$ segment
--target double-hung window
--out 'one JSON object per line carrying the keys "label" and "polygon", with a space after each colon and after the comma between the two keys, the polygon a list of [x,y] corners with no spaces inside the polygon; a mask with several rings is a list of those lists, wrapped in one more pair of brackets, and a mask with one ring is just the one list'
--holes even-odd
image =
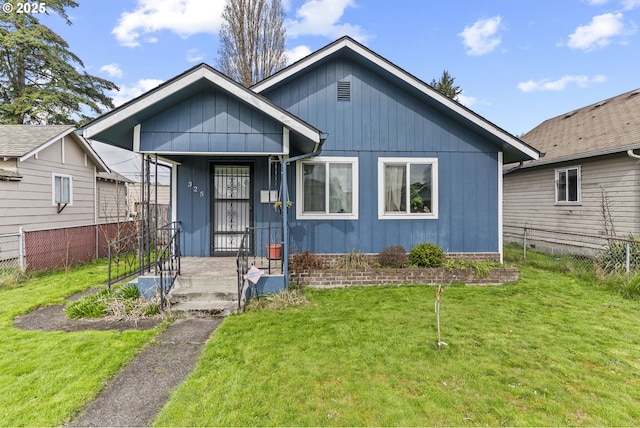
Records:
{"label": "double-hung window", "polygon": [[378,219],[438,219],[438,158],[378,158]]}
{"label": "double-hung window", "polygon": [[300,161],[297,166],[297,191],[299,196],[296,205],[296,216],[301,219],[358,219],[358,158],[352,157],[317,157],[310,160]]}
{"label": "double-hung window", "polygon": [[52,176],[52,205],[63,205],[65,204],[72,205],[73,201],[73,195],[72,176],[68,175],[54,173]]}
{"label": "double-hung window", "polygon": [[555,203],[560,205],[565,204],[579,204],[581,201],[580,197],[581,177],[581,171],[580,166],[574,166],[555,170]]}

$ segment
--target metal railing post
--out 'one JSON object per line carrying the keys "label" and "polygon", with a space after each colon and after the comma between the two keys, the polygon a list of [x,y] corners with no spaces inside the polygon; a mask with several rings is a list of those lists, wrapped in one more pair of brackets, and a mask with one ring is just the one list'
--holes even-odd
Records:
{"label": "metal railing post", "polygon": [[526,224],[524,228],[523,239],[523,259],[526,260],[526,256],[527,238],[527,231]]}
{"label": "metal railing post", "polygon": [[20,270],[24,272],[26,267],[26,262],[25,241],[25,237],[24,228],[20,226],[19,231],[19,262]]}
{"label": "metal railing post", "polygon": [[626,273],[627,279],[630,275],[630,242],[627,241],[626,244]]}

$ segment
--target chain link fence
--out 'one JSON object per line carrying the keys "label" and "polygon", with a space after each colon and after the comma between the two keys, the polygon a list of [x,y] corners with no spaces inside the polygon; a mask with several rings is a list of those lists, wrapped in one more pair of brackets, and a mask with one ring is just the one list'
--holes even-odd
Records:
{"label": "chain link fence", "polygon": [[503,237],[505,244],[517,245],[522,248],[523,256],[526,260],[528,250],[552,255],[561,267],[598,276],[611,275],[624,275],[628,276],[640,272],[640,240],[631,236],[626,239],[617,237],[563,232],[540,228],[505,225]]}
{"label": "chain link fence", "polygon": [[6,234],[0,235],[0,276],[24,269],[23,245],[24,243],[22,233],[17,233],[13,234]]}
{"label": "chain link fence", "polygon": [[136,222],[121,222],[51,229],[29,230],[20,229],[18,233],[0,235],[0,283],[7,278],[20,272],[64,268],[91,261],[106,256],[107,248],[109,243],[134,232],[137,227]]}

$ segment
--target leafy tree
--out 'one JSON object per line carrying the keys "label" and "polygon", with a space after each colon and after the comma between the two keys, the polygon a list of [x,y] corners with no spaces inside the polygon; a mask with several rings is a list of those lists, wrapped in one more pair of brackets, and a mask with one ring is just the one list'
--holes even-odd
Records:
{"label": "leafy tree", "polygon": [[222,16],[224,20],[219,33],[220,44],[218,66],[221,71],[234,80],[248,87],[278,71],[286,66],[287,58],[285,53],[286,33],[284,26],[285,12],[280,0],[227,0]]}
{"label": "leafy tree", "polygon": [[[0,13],[0,123],[11,124],[81,124],[90,118],[84,112],[102,113],[105,108],[114,108],[111,98],[105,95],[106,91],[117,90],[117,86],[112,82],[78,71],[85,67],[80,58],[70,51],[68,43],[49,28],[39,23],[37,14],[19,13]],[[79,6],[74,0],[46,0],[46,13],[57,13],[67,24],[72,25],[65,9]]]}
{"label": "leafy tree", "polygon": [[439,80],[433,79],[430,84],[433,88],[450,98],[457,101],[459,95],[464,91],[458,86],[454,86],[455,78],[451,76],[447,70],[444,70]]}

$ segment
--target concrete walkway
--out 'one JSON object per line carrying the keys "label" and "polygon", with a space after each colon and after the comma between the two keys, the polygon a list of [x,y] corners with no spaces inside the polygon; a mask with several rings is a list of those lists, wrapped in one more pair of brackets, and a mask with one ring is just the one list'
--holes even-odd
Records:
{"label": "concrete walkway", "polygon": [[188,318],[175,320],[158,338],[157,342],[135,357],[113,380],[81,413],[69,426],[86,427],[115,427],[150,426],[155,417],[168,400],[172,391],[193,371],[209,337],[222,321],[222,318],[207,319]]}

